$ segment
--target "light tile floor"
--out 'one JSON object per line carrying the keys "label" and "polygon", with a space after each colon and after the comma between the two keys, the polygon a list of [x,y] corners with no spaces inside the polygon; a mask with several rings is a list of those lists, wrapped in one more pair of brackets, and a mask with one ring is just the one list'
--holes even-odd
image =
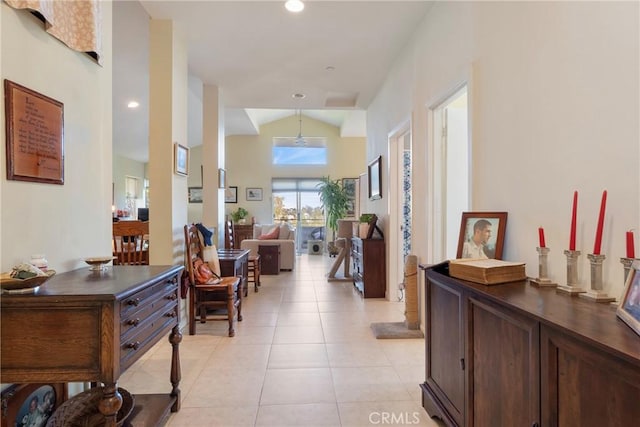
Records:
{"label": "light tile floor", "polygon": [[[326,256],[303,255],[298,257],[295,271],[272,276],[262,276],[262,285],[258,293],[252,292],[243,302],[243,322],[236,322],[236,337],[227,337],[227,321],[197,324],[197,335],[189,336],[185,331],[180,347],[182,408],[169,419],[168,426],[354,426],[385,425],[442,426],[439,422],[432,420],[421,406],[420,384],[424,379],[425,355],[423,339],[376,340],[370,328],[370,322],[398,322],[404,320],[404,303],[375,299],[363,299],[350,282],[328,282],[326,276],[334,259]],[[169,376],[170,344],[164,339],[120,378],[119,385],[134,393],[156,393],[170,391]]]}

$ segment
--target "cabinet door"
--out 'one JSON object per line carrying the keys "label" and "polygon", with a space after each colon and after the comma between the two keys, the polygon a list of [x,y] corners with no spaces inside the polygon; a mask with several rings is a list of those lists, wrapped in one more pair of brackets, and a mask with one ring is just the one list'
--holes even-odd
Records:
{"label": "cabinet door", "polygon": [[539,425],[540,415],[539,390],[539,325],[536,321],[485,301],[469,297],[468,316],[468,350],[469,372],[467,418],[466,425],[477,427],[510,426],[528,426]]}
{"label": "cabinet door", "polygon": [[431,279],[427,281],[426,296],[427,300],[426,341],[426,380],[424,385],[423,404],[431,416],[437,416],[446,421],[448,425],[463,425],[464,393],[464,339],[462,315],[463,311],[463,296],[460,289],[449,286],[442,281]]}
{"label": "cabinet door", "polygon": [[640,416],[640,368],[622,359],[574,339],[549,327],[543,327],[541,333],[541,353],[542,418],[544,426],[581,427],[626,427],[639,424]]}

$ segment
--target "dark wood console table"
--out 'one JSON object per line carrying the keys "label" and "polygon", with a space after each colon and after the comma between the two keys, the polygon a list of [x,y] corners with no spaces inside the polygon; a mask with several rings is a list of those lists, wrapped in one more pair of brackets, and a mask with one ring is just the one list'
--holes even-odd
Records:
{"label": "dark wood console table", "polygon": [[250,252],[249,250],[237,249],[218,249],[218,255],[220,263],[221,272],[221,276],[229,277],[230,276],[237,276],[242,278],[242,292],[246,298],[248,295],[248,260]]}
{"label": "dark wood console table", "polygon": [[614,307],[556,293],[554,289],[532,287],[525,281],[489,286],[459,280],[448,276],[448,262],[425,268],[426,327],[426,380],[422,385],[422,404],[431,416],[438,416],[449,426],[507,426],[624,427],[637,424],[640,419],[640,337],[616,317]]}
{"label": "dark wood console table", "polygon": [[179,330],[179,279],[183,266],[112,266],[101,272],[93,272],[85,268],[56,275],[42,286],[37,294],[27,295],[2,294],[1,300],[1,340],[0,379],[2,383],[79,382],[100,382],[104,384],[104,395],[99,405],[108,427],[115,426],[117,413],[122,404],[122,398],[117,391],[117,381],[120,375],[169,332],[169,341],[173,347],[170,378],[172,387],[168,394],[135,395],[135,410],[128,422],[133,426],[151,426],[162,425],[171,412],[180,410],[180,391],[178,387],[181,378],[179,348],[182,336]]}

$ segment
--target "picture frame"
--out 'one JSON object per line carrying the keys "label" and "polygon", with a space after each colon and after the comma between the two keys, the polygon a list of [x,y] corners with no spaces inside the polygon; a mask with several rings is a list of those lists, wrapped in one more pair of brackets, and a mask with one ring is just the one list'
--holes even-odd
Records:
{"label": "picture frame", "polygon": [[624,290],[620,299],[620,303],[617,307],[616,311],[616,315],[633,330],[636,334],[640,335],[640,261],[634,261],[629,271],[629,273],[625,282]]}
{"label": "picture frame", "polygon": [[229,186],[225,191],[225,203],[237,203],[237,193],[238,187],[236,186]]}
{"label": "picture frame", "polygon": [[218,171],[218,187],[219,189],[223,189],[226,188],[226,170],[222,168],[219,168]]}
{"label": "picture frame", "polygon": [[502,259],[503,249],[508,212],[463,212],[462,214],[460,231],[457,250],[457,258],[483,258]]}
{"label": "picture frame", "polygon": [[382,172],[381,168],[382,156],[380,155],[368,164],[368,194],[369,200],[377,200],[382,198]]}
{"label": "picture frame", "polygon": [[64,185],[64,104],[56,100],[9,80],[5,78],[4,82],[5,104],[6,164],[6,172],[7,180],[27,181],[61,185]]}
{"label": "picture frame", "polygon": [[355,218],[359,217],[359,178],[342,178],[342,186],[347,196],[348,200],[348,204],[347,211],[344,218]]}
{"label": "picture frame", "polygon": [[[2,391],[1,398],[2,417],[1,418],[1,427],[11,427],[25,425],[44,427],[47,421],[53,413],[68,397],[67,385],[64,383],[34,383],[32,384],[14,384]],[[31,401],[34,401],[38,411],[29,417]]]}
{"label": "picture frame", "polygon": [[174,172],[179,175],[184,176],[188,176],[189,164],[189,148],[180,144],[176,142],[174,145]]}
{"label": "picture frame", "polygon": [[191,203],[203,203],[203,197],[202,193],[203,189],[202,187],[188,187],[188,202]]}
{"label": "picture frame", "polygon": [[262,201],[263,199],[263,195],[262,188],[246,188],[246,200],[249,201]]}

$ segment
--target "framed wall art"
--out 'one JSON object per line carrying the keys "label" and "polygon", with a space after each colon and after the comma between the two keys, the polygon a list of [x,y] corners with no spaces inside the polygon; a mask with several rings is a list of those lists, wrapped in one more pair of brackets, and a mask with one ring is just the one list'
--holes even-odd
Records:
{"label": "framed wall art", "polygon": [[359,178],[342,178],[342,186],[347,196],[348,200],[348,204],[347,211],[344,218],[357,218],[359,215]]}
{"label": "framed wall art", "polygon": [[5,119],[7,179],[11,180],[28,181],[63,185],[64,181],[64,145],[63,141],[64,115],[62,103],[11,81],[4,79],[5,99]]}
{"label": "framed wall art", "polygon": [[616,311],[617,316],[623,321],[636,333],[640,335],[640,261],[634,261],[627,277],[623,293]]}
{"label": "framed wall art", "polygon": [[237,195],[238,187],[236,186],[229,186],[229,187],[225,189],[225,203],[237,203]]}
{"label": "framed wall art", "polygon": [[178,143],[174,143],[174,172],[179,175],[188,176],[189,164],[189,148]]}
{"label": "framed wall art", "polygon": [[263,197],[262,188],[247,188],[246,191],[246,200],[249,201],[262,201]]}
{"label": "framed wall art", "polygon": [[462,216],[457,253],[457,258],[481,258],[502,259],[507,217],[507,212],[463,212]]}
{"label": "framed wall art", "polygon": [[191,203],[203,203],[202,188],[203,187],[189,187],[188,190],[188,202]]}
{"label": "framed wall art", "polygon": [[378,156],[378,157],[368,164],[368,192],[369,200],[376,200],[382,198],[382,187],[381,164],[382,156]]}
{"label": "framed wall art", "polygon": [[14,384],[2,391],[1,403],[2,411],[2,427],[27,426],[45,426],[47,421],[53,413],[67,398],[67,388],[65,383],[59,383],[45,384],[41,383],[39,384]]}

